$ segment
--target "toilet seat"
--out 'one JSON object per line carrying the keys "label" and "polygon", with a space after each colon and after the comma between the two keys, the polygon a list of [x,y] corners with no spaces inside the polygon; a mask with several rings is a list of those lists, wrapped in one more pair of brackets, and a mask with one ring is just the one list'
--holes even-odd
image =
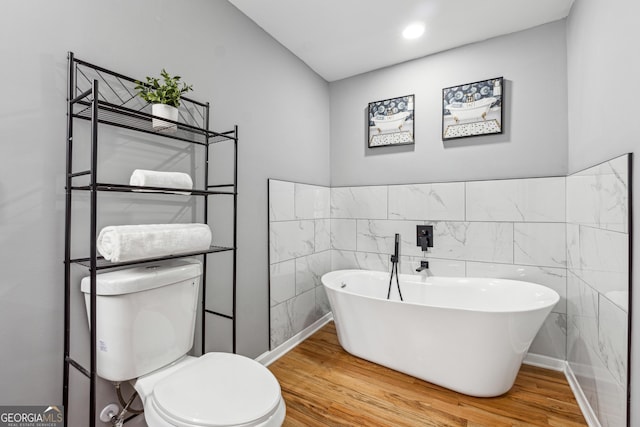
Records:
{"label": "toilet seat", "polygon": [[172,426],[189,427],[250,426],[281,425],[285,410],[279,383],[270,371],[258,362],[240,355],[225,353],[208,353],[191,361],[158,381],[153,387],[153,393],[145,400],[145,414],[148,423],[153,419]]}

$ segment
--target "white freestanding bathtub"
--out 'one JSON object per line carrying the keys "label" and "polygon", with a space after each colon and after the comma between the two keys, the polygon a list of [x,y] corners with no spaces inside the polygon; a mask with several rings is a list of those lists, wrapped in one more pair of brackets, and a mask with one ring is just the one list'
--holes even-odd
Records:
{"label": "white freestanding bathtub", "polygon": [[400,112],[395,114],[387,116],[381,115],[377,115],[371,119],[374,123],[374,127],[378,129],[378,132],[389,131],[389,130],[400,131],[406,119],[410,114],[409,112]]}
{"label": "white freestanding bathtub", "polygon": [[485,120],[490,107],[497,101],[497,98],[493,97],[483,98],[476,101],[463,103],[457,102],[449,104],[444,108],[449,110],[456,123],[460,121],[474,120],[479,121],[480,119]]}
{"label": "white freestanding bathtub", "polygon": [[559,299],[559,295],[553,290],[534,283],[502,279],[432,277],[400,274],[400,285],[404,302],[399,300],[394,276],[390,301],[386,299],[390,273],[364,270],[340,270],[325,274],[322,278],[331,306],[340,344],[345,350],[354,355],[461,393],[481,397],[497,396],[507,392],[512,386],[527,350],[547,316]]}

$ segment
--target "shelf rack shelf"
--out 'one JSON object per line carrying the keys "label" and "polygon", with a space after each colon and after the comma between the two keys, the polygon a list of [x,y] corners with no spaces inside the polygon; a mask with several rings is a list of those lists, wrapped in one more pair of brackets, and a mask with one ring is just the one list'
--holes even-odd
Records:
{"label": "shelf rack shelf", "polygon": [[[113,262],[106,260],[102,257],[97,257],[96,270],[102,270],[135,265],[150,263],[172,259],[190,257],[220,252],[232,251],[236,248],[217,246],[211,246],[208,250],[203,251],[187,252],[183,253],[150,258],[141,259],[133,261],[119,262]],[[85,258],[71,259],[69,262],[83,266],[87,268],[91,268],[91,260],[90,256]]]}
{"label": "shelf rack shelf", "polygon": [[[189,190],[177,188],[142,186],[135,186],[120,184],[96,183],[96,191],[115,192],[134,192],[138,194],[162,194],[203,196],[212,195],[229,195],[234,196],[238,194],[234,191],[205,190],[195,189],[191,189]],[[84,185],[82,186],[72,186],[71,189],[76,190],[91,191],[92,187],[89,185]],[[233,187],[233,183],[219,187]]]}
{"label": "shelf rack shelf", "polygon": [[[100,116],[97,123],[110,125],[135,131],[157,135],[161,135],[168,138],[204,145],[226,141],[234,138],[234,131],[222,132],[215,132],[185,123],[178,121],[175,122],[164,118],[162,120],[168,123],[175,123],[178,130],[174,133],[163,133],[153,129],[152,124],[153,115],[147,112],[116,105],[111,103],[99,100],[97,103]],[[77,112],[75,110],[72,117],[91,121],[91,102],[87,101],[83,98],[75,102]],[[83,94],[86,98],[90,93]]]}
{"label": "shelf rack shelf", "polygon": [[[137,96],[138,80],[76,58],[71,51],[68,56],[67,132],[65,228],[65,272],[64,371],[63,402],[65,413],[65,427],[68,425],[69,391],[69,378],[72,367],[89,379],[89,427],[96,427],[96,384],[97,380],[96,325],[96,275],[98,271],[186,257],[203,256],[201,316],[201,353],[205,352],[206,334],[205,325],[206,313],[232,320],[232,351],[236,353],[236,300],[238,143],[238,127],[228,131],[218,132],[209,129],[209,104],[181,96],[178,121],[162,120],[177,125],[177,129],[171,133],[155,130],[152,126],[151,106]],[[96,246],[98,194],[104,192],[133,193],[142,195],[165,194],[185,198],[196,196],[205,198],[203,209],[204,223],[208,223],[208,197],[221,195],[233,198],[233,243],[231,247],[212,245],[208,250],[177,254],[125,262],[111,262],[98,255]],[[99,128],[105,125],[158,136],[165,139],[182,141],[204,147],[204,189],[185,189],[161,187],[135,186],[117,183],[98,183],[98,152],[103,141],[98,140]],[[90,367],[85,367],[70,355],[71,299],[71,265],[77,265],[88,269],[91,281],[89,317],[90,335]],[[232,300],[231,315],[210,310],[206,308],[207,256],[218,253],[232,253]],[[72,199],[76,191],[90,192],[89,256],[81,258],[71,258]],[[210,145],[220,143],[233,143],[233,183],[209,185]],[[74,135],[74,120],[90,121],[90,166],[88,170],[74,171],[73,165]],[[83,183],[75,182],[84,176]]]}

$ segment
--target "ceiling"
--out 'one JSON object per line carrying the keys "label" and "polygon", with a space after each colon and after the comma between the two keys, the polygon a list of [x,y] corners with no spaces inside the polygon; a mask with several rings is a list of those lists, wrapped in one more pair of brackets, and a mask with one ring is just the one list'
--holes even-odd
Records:
{"label": "ceiling", "polygon": [[[235,6],[273,37],[297,56],[327,81],[334,81],[478,41],[530,28],[567,17],[574,0],[229,0]],[[405,40],[401,34],[406,26],[415,22],[424,22],[426,29],[421,39]]]}

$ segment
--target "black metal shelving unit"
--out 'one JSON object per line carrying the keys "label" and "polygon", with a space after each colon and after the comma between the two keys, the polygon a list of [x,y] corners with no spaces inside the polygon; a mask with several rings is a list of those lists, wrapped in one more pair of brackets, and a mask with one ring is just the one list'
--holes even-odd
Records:
{"label": "black metal shelving unit", "polygon": [[[137,80],[81,60],[68,52],[67,144],[66,163],[65,245],[64,372],[63,403],[65,412],[65,427],[68,423],[70,369],[74,368],[89,379],[89,427],[95,427],[96,409],[97,356],[96,343],[96,273],[102,270],[186,257],[203,256],[201,316],[201,352],[205,353],[206,333],[206,313],[232,320],[232,351],[236,354],[236,274],[237,252],[237,215],[238,127],[226,132],[215,132],[209,129],[209,104],[182,97],[178,121],[162,120],[178,125],[173,133],[159,132],[152,127],[153,116],[150,112],[150,106],[139,98],[135,89]],[[233,246],[212,246],[207,250],[133,261],[112,263],[97,255],[96,241],[98,232],[97,227],[98,194],[102,192],[135,192],[139,195],[180,192],[184,194],[184,189],[136,186],[98,182],[98,152],[102,143],[98,137],[100,127],[105,125],[155,135],[160,138],[178,140],[204,147],[204,176],[205,188],[189,190],[187,194],[204,198],[204,223],[208,223],[208,197],[221,195],[233,198]],[[71,268],[74,264],[88,269],[91,280],[89,319],[91,347],[89,367],[85,367],[71,356]],[[232,300],[231,315],[210,310],[206,308],[207,255],[223,252],[232,252]],[[72,204],[74,193],[83,191],[90,193],[89,255],[82,258],[72,258]],[[233,182],[214,185],[209,185],[209,162],[211,144],[233,143]],[[90,122],[90,168],[74,172],[74,123],[77,119]]]}

